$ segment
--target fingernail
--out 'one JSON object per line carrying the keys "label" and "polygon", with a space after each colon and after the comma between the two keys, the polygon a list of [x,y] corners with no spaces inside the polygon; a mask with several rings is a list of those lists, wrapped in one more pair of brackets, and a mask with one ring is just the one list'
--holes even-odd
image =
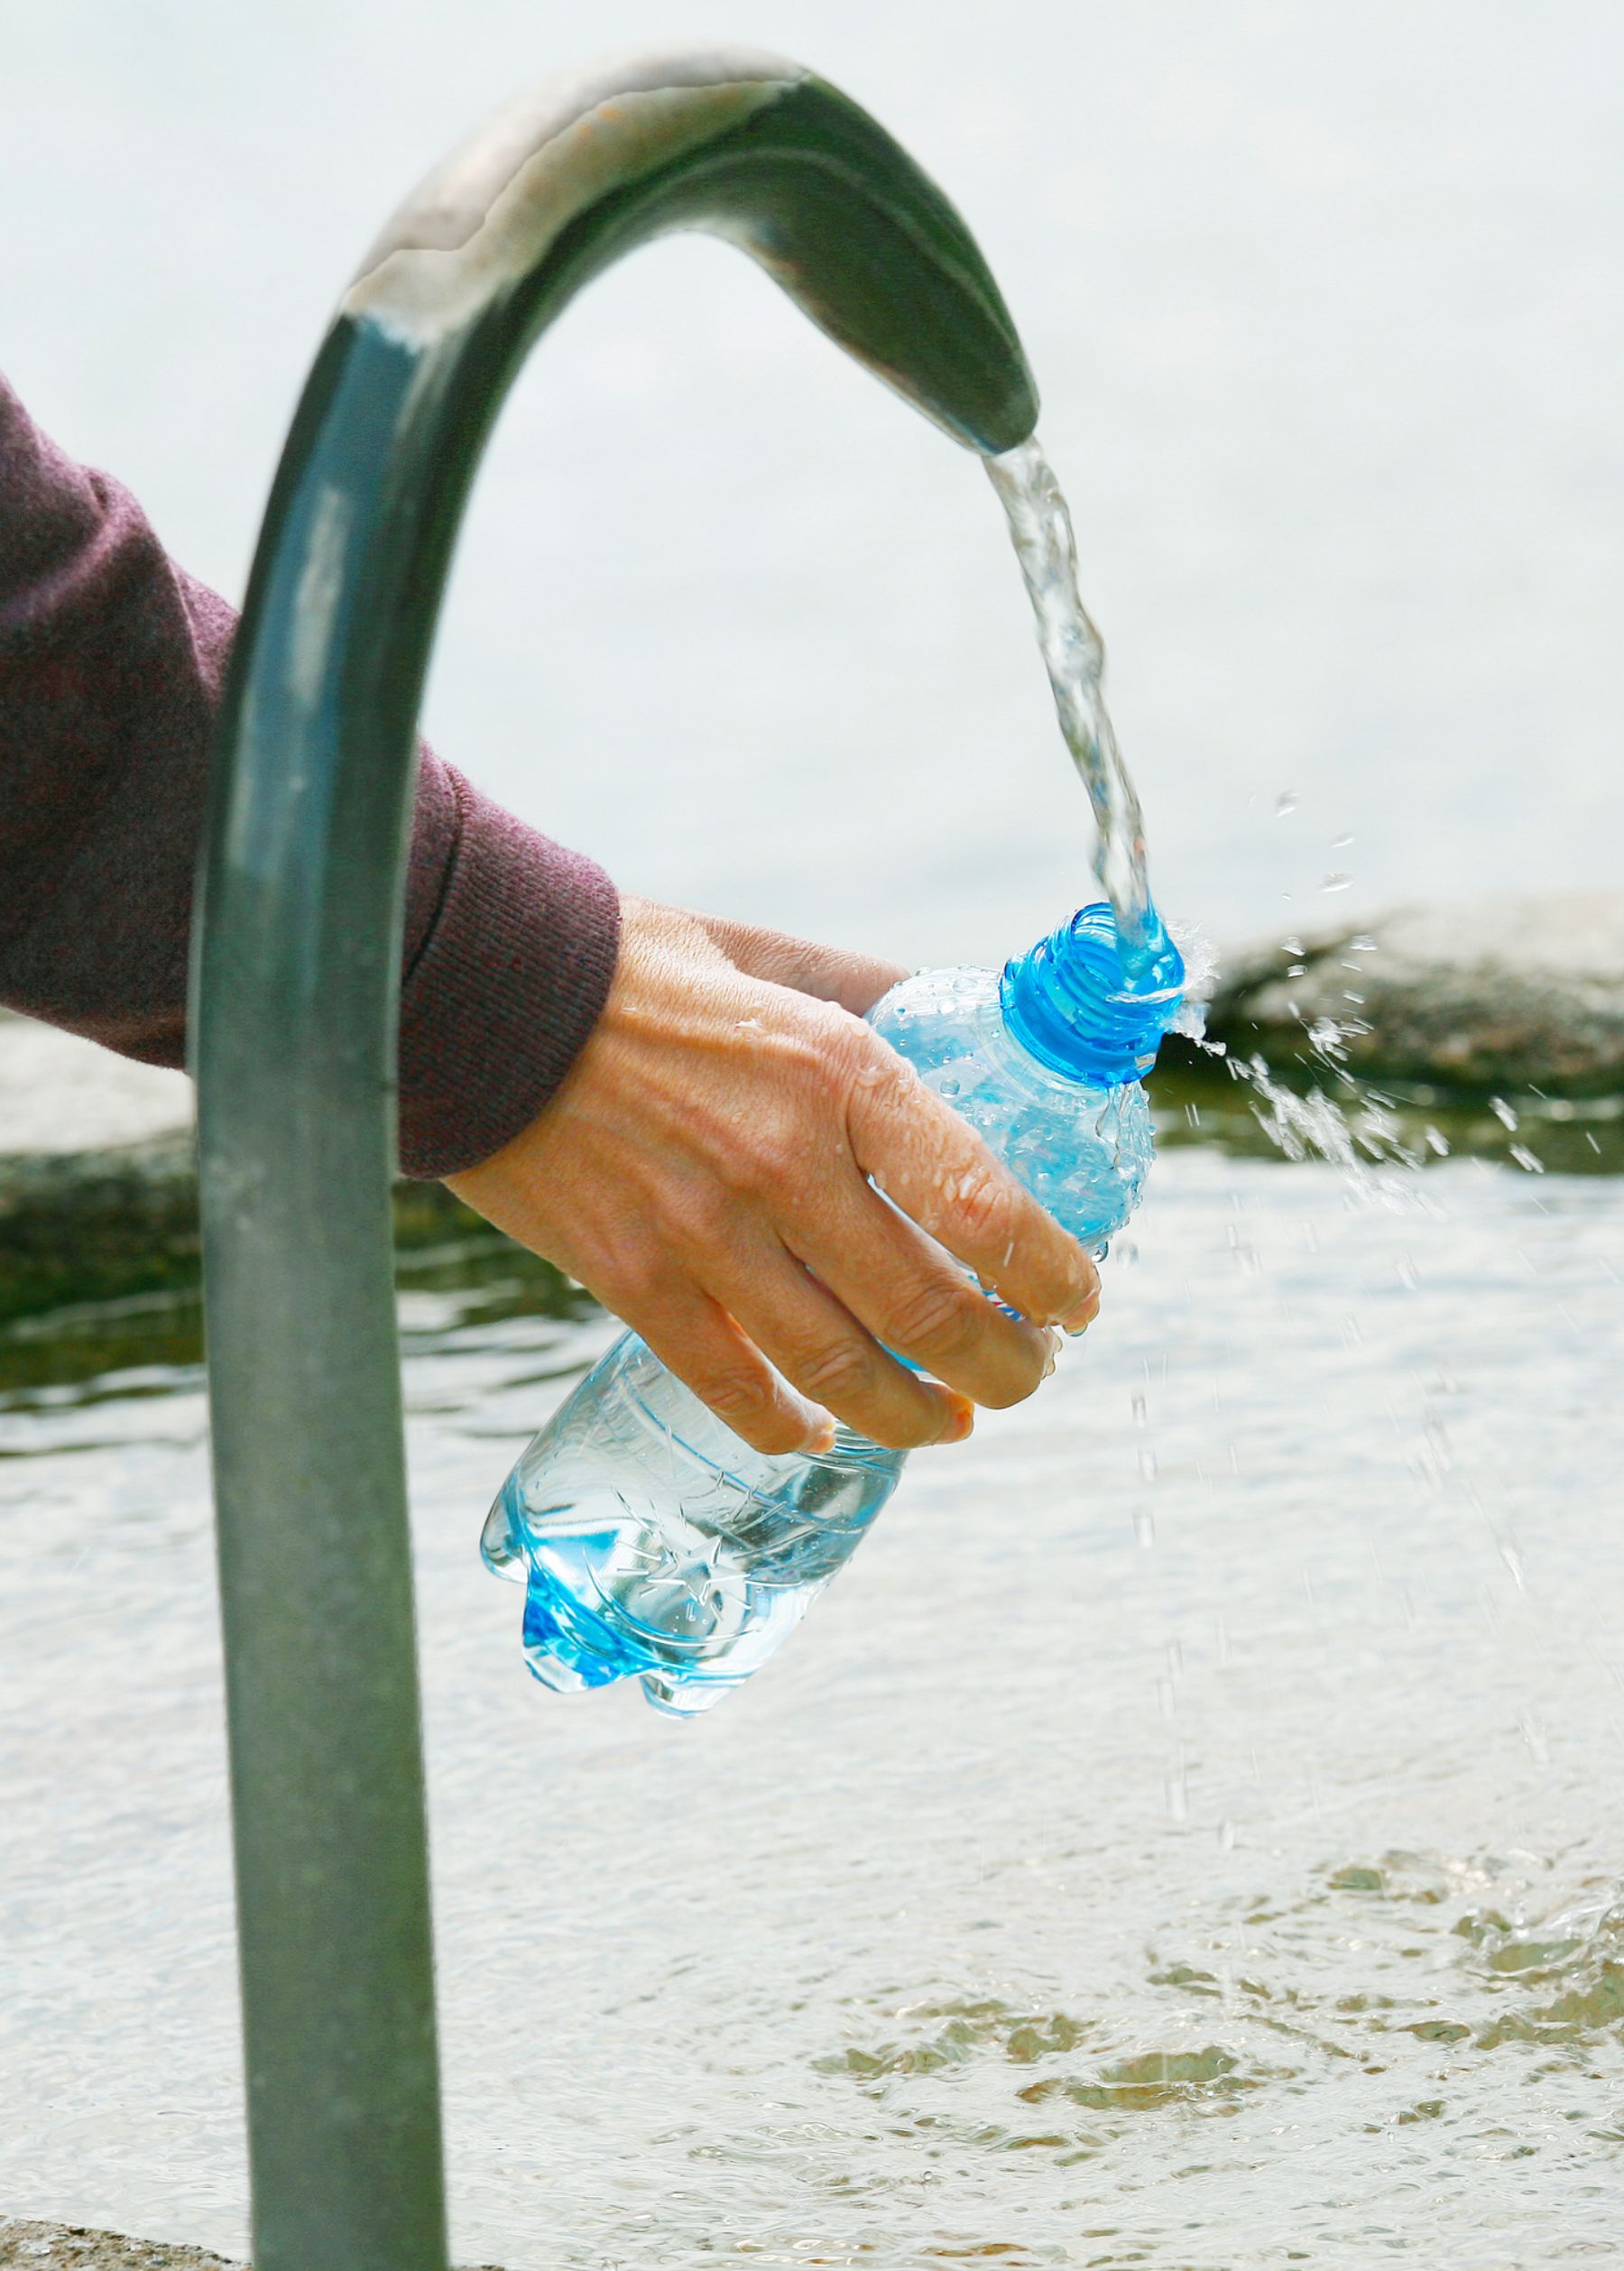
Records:
{"label": "fingernail", "polygon": [[1060,1319],[1061,1329],[1068,1334],[1075,1336],[1084,1332],[1097,1316],[1100,1306],[1100,1297],[1097,1289]]}
{"label": "fingernail", "polygon": [[969,1399],[956,1394],[950,1394],[948,1398],[949,1410],[943,1430],[937,1439],[939,1444],[946,1445],[963,1441],[973,1433],[974,1419],[974,1408]]}

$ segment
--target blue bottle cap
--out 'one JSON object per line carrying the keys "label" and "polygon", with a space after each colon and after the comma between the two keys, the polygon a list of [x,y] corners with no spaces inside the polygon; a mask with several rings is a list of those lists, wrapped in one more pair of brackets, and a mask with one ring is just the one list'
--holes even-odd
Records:
{"label": "blue bottle cap", "polygon": [[1185,980],[1184,960],[1152,909],[1148,921],[1149,951],[1135,954],[1133,973],[1125,969],[1115,918],[1109,904],[1091,904],[1003,969],[1000,995],[1007,1025],[1023,1046],[1052,1069],[1091,1087],[1112,1087],[1140,1079],[1153,1065],[1159,1044],[1181,1002]]}

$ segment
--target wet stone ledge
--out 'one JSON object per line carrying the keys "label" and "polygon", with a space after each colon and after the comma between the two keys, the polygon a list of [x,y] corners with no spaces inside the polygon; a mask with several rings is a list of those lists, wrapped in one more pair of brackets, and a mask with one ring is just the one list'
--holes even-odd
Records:
{"label": "wet stone ledge", "polygon": [[[127,1062],[88,1043],[0,1011],[0,1323],[60,1306],[182,1290],[196,1286],[198,1269],[198,1189],[189,1085],[181,1075]],[[401,1182],[393,1194],[397,1243],[408,1250],[437,1245],[484,1228],[441,1185]]]}
{"label": "wet stone ledge", "polygon": [[[0,1154],[0,1324],[47,1309],[191,1288],[198,1281],[200,1252],[196,1162],[189,1135],[85,1153]],[[401,1182],[393,1193],[396,1244],[406,1252],[484,1232],[484,1226],[441,1185]]]}
{"label": "wet stone ledge", "polygon": [[1488,900],[1455,907],[1401,908],[1368,923],[1304,932],[1227,955],[1209,1019],[1209,1035],[1240,1056],[1261,1055],[1285,1078],[1342,1064],[1354,1075],[1423,1085],[1444,1096],[1522,1093],[1560,1098],[1604,1098],[1624,1093],[1624,895],[1588,892]]}
{"label": "wet stone ledge", "polygon": [[[1399,1115],[1443,1131],[1451,1150],[1502,1159],[1536,1122],[1539,1163],[1555,1171],[1624,1172],[1624,895],[1590,892],[1396,911],[1361,927],[1347,923],[1227,955],[1208,1029],[1237,1060],[1262,1055],[1280,1081],[1347,1094],[1350,1081],[1379,1084]],[[198,1244],[190,1089],[180,1075],[130,1064],[88,1044],[0,1011],[0,1325],[64,1306],[189,1291],[198,1282]],[[1247,1091],[1215,1057],[1171,1044],[1152,1085],[1161,1138],[1274,1157]],[[440,1186],[400,1183],[393,1197],[398,1243],[408,1252],[479,1233],[483,1226]]]}

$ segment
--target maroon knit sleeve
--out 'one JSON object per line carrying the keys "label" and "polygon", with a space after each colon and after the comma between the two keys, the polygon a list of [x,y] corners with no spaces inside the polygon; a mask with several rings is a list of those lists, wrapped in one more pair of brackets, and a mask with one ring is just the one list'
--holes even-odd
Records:
{"label": "maroon knit sleeve", "polygon": [[[41,434],[0,378],[0,1002],[88,1036],[125,1055],[178,1067],[184,1062],[188,940],[211,728],[236,622],[232,608],[169,560],[136,502],[113,480],[75,465]],[[422,752],[408,880],[400,1045],[401,1163],[407,1174],[431,1178],[475,1164],[520,1131],[554,1092],[595,1022],[614,974],[619,903],[606,876],[502,811],[425,748]]]}

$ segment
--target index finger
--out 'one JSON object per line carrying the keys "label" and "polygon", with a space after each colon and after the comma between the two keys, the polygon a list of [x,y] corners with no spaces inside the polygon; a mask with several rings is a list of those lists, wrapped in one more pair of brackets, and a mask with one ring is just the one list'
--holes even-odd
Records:
{"label": "index finger", "polygon": [[1098,1308],[1099,1279],[1093,1256],[1028,1193],[962,1117],[924,1085],[912,1067],[878,1038],[854,1077],[847,1106],[848,1134],[857,1163],[881,1191],[1027,1319],[1076,1329]]}

